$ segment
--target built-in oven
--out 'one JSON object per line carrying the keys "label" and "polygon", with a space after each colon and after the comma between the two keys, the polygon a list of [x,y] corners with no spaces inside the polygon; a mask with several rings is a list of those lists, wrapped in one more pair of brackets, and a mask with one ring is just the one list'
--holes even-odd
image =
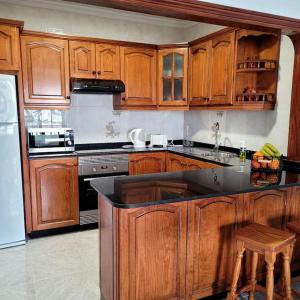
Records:
{"label": "built-in oven", "polygon": [[29,154],[43,153],[64,152],[72,152],[75,150],[74,143],[74,131],[70,128],[28,128],[27,133],[27,138],[28,150]]}
{"label": "built-in oven", "polygon": [[[104,155],[82,156],[78,157],[79,191],[80,224],[81,226],[86,225],[98,224],[98,194],[90,185],[91,181],[101,177],[128,176],[128,154],[102,154]],[[102,188],[105,193],[109,193],[108,191],[114,187],[106,186]]]}

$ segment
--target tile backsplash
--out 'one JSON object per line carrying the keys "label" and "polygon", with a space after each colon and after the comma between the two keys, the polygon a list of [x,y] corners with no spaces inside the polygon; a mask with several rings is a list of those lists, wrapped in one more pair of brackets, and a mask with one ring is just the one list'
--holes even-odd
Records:
{"label": "tile backsplash", "polygon": [[26,109],[25,112],[25,119],[26,127],[70,127],[70,110],[36,110]]}

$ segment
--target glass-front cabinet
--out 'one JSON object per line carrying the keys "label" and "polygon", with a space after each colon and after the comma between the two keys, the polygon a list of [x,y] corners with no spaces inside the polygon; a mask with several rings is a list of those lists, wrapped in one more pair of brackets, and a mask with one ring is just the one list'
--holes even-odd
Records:
{"label": "glass-front cabinet", "polygon": [[187,106],[187,65],[188,55],[187,48],[173,48],[171,49],[163,49],[159,50],[159,63],[158,80],[159,106]]}

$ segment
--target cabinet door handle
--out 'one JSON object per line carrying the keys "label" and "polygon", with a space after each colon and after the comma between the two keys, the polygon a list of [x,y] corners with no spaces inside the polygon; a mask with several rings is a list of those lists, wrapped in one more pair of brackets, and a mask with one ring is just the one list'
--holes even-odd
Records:
{"label": "cabinet door handle", "polygon": [[186,98],[181,99],[184,101],[186,101]]}
{"label": "cabinet door handle", "polygon": [[69,94],[67,97],[66,95],[66,99],[70,99],[70,98]]}
{"label": "cabinet door handle", "polygon": [[124,101],[127,99],[123,96],[122,99]]}
{"label": "cabinet door handle", "polygon": [[101,71],[98,71],[97,74],[100,75],[101,75]]}
{"label": "cabinet door handle", "polygon": [[95,75],[96,75],[96,71],[92,71],[92,74]]}

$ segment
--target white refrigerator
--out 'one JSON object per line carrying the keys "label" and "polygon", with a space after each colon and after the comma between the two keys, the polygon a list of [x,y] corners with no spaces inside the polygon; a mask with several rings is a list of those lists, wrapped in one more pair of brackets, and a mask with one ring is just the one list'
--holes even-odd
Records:
{"label": "white refrigerator", "polygon": [[25,234],[23,196],[21,162],[20,140],[18,114],[17,95],[16,80],[15,76],[0,74],[0,249],[13,246],[20,245],[25,243]]}

